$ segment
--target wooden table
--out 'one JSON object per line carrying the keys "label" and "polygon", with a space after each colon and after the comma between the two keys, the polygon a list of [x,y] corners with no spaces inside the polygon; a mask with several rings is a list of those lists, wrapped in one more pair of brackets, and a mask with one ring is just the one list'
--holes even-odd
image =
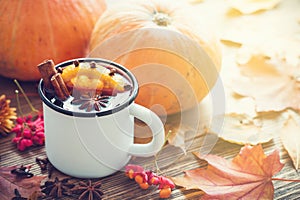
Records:
{"label": "wooden table", "polygon": [[[203,144],[205,134],[201,134],[189,140],[191,145],[188,147],[186,155],[182,154],[178,156],[172,148],[164,150],[158,157],[157,161],[160,167],[162,174],[173,177],[183,175],[183,170],[192,169],[205,166],[206,162],[198,159],[191,153],[200,150],[200,147],[210,146],[211,144]],[[104,194],[103,199],[118,199],[123,200],[128,199],[158,199],[158,192],[153,186],[147,190],[143,190],[133,181],[127,178],[123,172],[118,172],[108,177],[102,178],[102,187]],[[25,165],[33,165],[31,170],[36,176],[45,173],[40,170],[40,168],[35,161],[36,156],[46,156],[44,147],[34,147],[22,152],[18,151],[15,145],[11,141],[15,134],[11,133],[6,137],[0,137],[0,167],[4,166]],[[286,152],[283,148],[279,140],[275,138],[274,140],[262,145],[267,155],[278,147],[280,150],[281,162],[285,163],[285,167],[276,177],[291,179],[300,179],[300,177],[293,167],[292,163]],[[274,197],[276,199],[288,200],[300,198],[300,183],[292,182],[286,182],[274,181],[275,192]],[[242,146],[236,144],[232,144],[223,140],[219,139],[212,149],[210,153],[230,159],[236,155]],[[7,98],[11,99],[11,107],[17,107],[15,96],[15,92],[16,86],[11,79],[0,77],[0,94],[5,94]],[[20,82],[25,91],[36,108],[41,108],[41,101],[37,93],[37,82]],[[183,200],[184,199],[200,199],[202,192],[198,190],[184,190],[183,188],[177,187],[172,193],[171,199]],[[154,170],[154,157],[139,161],[146,167]],[[24,99],[20,96],[23,113],[28,113],[30,110]]]}

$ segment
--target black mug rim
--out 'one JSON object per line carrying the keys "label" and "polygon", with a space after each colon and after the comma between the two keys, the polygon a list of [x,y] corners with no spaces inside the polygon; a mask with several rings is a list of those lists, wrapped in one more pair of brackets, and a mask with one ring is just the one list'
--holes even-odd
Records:
{"label": "black mug rim", "polygon": [[51,102],[46,96],[44,92],[43,85],[44,85],[43,80],[43,79],[40,80],[38,86],[38,91],[39,95],[44,103],[49,107],[58,112],[66,115],[78,117],[88,117],[103,116],[112,114],[124,109],[125,108],[133,103],[138,93],[138,83],[136,78],[135,77],[128,69],[121,65],[112,61],[100,58],[76,58],[78,59],[73,59],[62,62],[55,65],[56,70],[59,67],[64,67],[71,64],[75,61],[84,62],[100,62],[100,63],[109,65],[115,67],[119,69],[123,72],[130,78],[132,85],[132,91],[130,96],[126,101],[119,105],[111,109],[103,111],[87,112],[80,112],[67,110]]}

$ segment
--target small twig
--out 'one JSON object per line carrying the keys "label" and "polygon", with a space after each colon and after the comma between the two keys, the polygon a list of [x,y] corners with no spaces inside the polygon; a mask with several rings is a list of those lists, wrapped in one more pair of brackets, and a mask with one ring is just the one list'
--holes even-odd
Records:
{"label": "small twig", "polygon": [[18,88],[20,90],[24,97],[30,107],[32,111],[33,112],[37,112],[38,114],[39,111],[35,109],[27,96],[23,89],[19,83],[15,78],[14,81]]}
{"label": "small twig", "polygon": [[164,144],[159,151],[155,156],[155,160],[154,161],[156,169],[156,173],[159,174],[163,172],[159,169],[158,162],[157,164],[158,157],[165,145],[167,143],[172,131],[170,130],[169,130],[165,138]]}
{"label": "small twig", "polygon": [[271,180],[277,181],[281,181],[292,182],[300,182],[300,180],[295,179],[291,179],[277,178],[272,178]]}
{"label": "small twig", "polygon": [[18,109],[22,117],[23,115],[24,117],[24,115],[21,108],[19,96],[19,91],[17,90],[15,90],[17,105]]}

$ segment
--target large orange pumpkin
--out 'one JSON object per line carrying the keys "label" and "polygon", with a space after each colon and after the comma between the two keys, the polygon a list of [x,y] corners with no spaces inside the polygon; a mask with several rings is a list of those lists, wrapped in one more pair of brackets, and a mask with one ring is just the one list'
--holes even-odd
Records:
{"label": "large orange pumpkin", "polygon": [[11,0],[0,0],[0,25],[1,29],[0,34],[0,75],[21,80],[36,80],[41,78],[36,66],[45,59],[51,58],[57,63],[73,58],[86,56],[91,33],[96,21],[106,8],[105,0]]}
{"label": "large orange pumpkin", "polygon": [[206,36],[212,33],[199,30],[205,28],[200,25],[200,29],[197,28],[197,21],[193,20],[193,16],[190,9],[187,4],[178,4],[174,1],[158,0],[140,0],[111,6],[100,18],[96,24],[93,32],[90,44],[90,57],[99,57],[112,60],[123,65],[131,70],[137,78],[140,85],[139,92],[136,102],[150,108],[161,115],[176,113],[193,107],[207,95],[210,89],[216,81],[221,64],[221,58],[219,46],[215,40],[211,40]]}

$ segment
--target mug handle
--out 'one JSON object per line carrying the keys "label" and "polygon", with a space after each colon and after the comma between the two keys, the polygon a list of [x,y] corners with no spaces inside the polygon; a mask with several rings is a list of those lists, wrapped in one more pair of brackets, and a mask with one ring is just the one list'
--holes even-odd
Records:
{"label": "mug handle", "polygon": [[152,132],[153,136],[151,142],[144,144],[132,144],[129,149],[129,154],[140,157],[147,157],[152,156],[159,152],[163,145],[164,145],[164,141],[165,135],[164,127],[160,119],[155,113],[148,109],[140,105],[133,103],[130,107],[130,114],[144,122],[148,125]]}

